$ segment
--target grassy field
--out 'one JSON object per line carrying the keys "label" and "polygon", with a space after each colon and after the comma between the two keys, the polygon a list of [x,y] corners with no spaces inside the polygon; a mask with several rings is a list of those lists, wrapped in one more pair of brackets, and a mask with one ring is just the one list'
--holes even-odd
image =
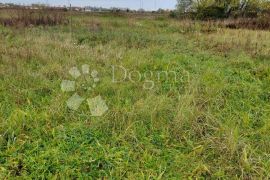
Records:
{"label": "grassy field", "polygon": [[[102,14],[92,16],[88,14],[77,14],[72,16],[71,25],[12,27],[0,26],[0,179],[18,178],[57,179],[63,178],[124,179],[179,179],[183,178],[260,179],[270,179],[270,31],[241,30],[220,28],[212,24],[185,20],[180,21],[162,17],[146,16],[117,16]],[[100,95],[107,103],[109,110],[101,117],[92,117],[86,102],[76,111],[68,109],[66,102],[73,93],[61,91],[61,80],[72,80],[69,70],[73,67],[80,67],[85,64],[89,64],[91,69],[96,69],[99,73],[100,80],[94,91],[85,91],[77,85],[80,96],[93,97]],[[131,78],[119,83],[113,83],[113,66],[127,68]],[[159,72],[176,72],[176,80],[171,77],[159,77]],[[140,78],[139,73],[153,72],[153,76]],[[145,88],[151,82],[155,84],[153,88]],[[117,77],[124,74],[118,67]]]}

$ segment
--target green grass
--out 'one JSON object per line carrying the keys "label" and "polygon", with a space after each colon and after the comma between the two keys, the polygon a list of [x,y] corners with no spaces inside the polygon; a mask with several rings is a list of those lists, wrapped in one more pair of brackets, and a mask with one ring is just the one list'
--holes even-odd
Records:
{"label": "green grass", "polygon": [[[114,17],[106,15],[93,16],[87,15],[74,15],[71,34],[68,26],[14,28],[0,26],[0,179],[21,178],[35,178],[42,179],[61,178],[148,179],[212,178],[239,179],[261,178],[265,179],[270,178],[270,33],[266,31],[236,30],[222,29],[215,27],[204,27],[201,22],[179,21],[163,18],[121,17]],[[60,91],[61,80],[72,79],[68,72],[71,67],[87,64],[100,72],[101,80],[95,91],[86,95],[93,97],[100,94],[106,101],[110,110],[101,117],[92,117],[85,103],[78,111],[69,110],[65,101],[73,94]],[[177,71],[177,81],[153,78],[156,86],[150,90],[143,89],[144,81],[133,83],[129,81],[117,84],[112,83],[112,65],[120,65],[132,70],[143,72]]]}

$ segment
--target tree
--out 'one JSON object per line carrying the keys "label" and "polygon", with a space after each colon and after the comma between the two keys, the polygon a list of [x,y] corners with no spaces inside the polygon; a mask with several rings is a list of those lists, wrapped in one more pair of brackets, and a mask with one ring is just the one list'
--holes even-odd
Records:
{"label": "tree", "polygon": [[178,1],[177,4],[177,9],[182,13],[183,13],[189,10],[191,7],[193,3],[193,0],[176,0]]}
{"label": "tree", "polygon": [[253,17],[255,17],[258,12],[266,11],[269,9],[270,5],[270,0],[177,0],[178,4],[177,3],[177,8],[180,13],[184,13],[188,12],[193,11],[195,16],[199,18],[223,18],[231,16],[232,14],[237,15],[247,15]]}

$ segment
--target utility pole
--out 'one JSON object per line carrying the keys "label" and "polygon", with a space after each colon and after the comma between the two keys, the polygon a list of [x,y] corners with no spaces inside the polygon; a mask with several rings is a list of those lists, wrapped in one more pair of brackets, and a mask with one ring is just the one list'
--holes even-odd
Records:
{"label": "utility pole", "polygon": [[[73,32],[72,31],[72,9],[71,0],[68,0],[69,5],[70,19],[70,23],[69,21],[70,27],[70,43],[72,43]],[[70,49],[70,53],[69,55],[71,60],[72,56],[72,53],[71,52],[72,52]]]}
{"label": "utility pole", "polygon": [[72,6],[70,2],[70,27],[71,39],[72,37]]}
{"label": "utility pole", "polygon": [[140,9],[143,9],[144,3],[143,5],[143,0],[140,0]]}

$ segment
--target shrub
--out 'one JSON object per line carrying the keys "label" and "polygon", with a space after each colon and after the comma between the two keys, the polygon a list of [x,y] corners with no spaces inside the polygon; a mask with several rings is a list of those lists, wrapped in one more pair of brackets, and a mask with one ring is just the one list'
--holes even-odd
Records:
{"label": "shrub", "polygon": [[169,15],[171,18],[176,18],[177,16],[177,12],[175,11],[171,11]]}
{"label": "shrub", "polygon": [[199,8],[197,11],[196,18],[203,19],[213,19],[224,18],[226,17],[225,13],[225,9],[223,7],[213,6],[209,6],[204,8]]}

